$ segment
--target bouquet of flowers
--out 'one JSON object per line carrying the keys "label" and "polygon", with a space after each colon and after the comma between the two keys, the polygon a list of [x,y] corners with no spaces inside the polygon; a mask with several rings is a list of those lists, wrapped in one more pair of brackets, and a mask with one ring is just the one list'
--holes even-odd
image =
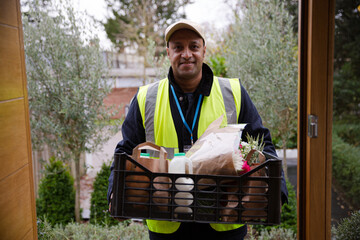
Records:
{"label": "bouquet of flowers", "polygon": [[260,163],[259,155],[263,150],[265,145],[263,141],[263,136],[260,140],[259,135],[255,138],[247,134],[246,139],[247,137],[247,142],[243,141],[239,140],[241,141],[236,142],[232,155],[234,166],[238,174],[243,174],[249,171],[250,171],[250,166],[251,166],[257,163]]}
{"label": "bouquet of flowers", "polygon": [[[228,175],[239,176],[257,167],[257,165],[265,161],[265,157],[262,153],[264,146],[263,137],[253,137],[248,134],[246,136],[246,141],[241,141],[241,137],[246,124],[235,124],[224,127],[220,127],[223,118],[219,118],[212,123],[205,132],[191,148],[186,155],[193,163],[193,173],[204,175]],[[253,178],[254,177],[265,176],[265,169],[261,168],[242,180],[241,192],[235,182],[222,181],[221,184],[228,185],[221,190],[227,193],[221,197],[221,204],[222,208],[220,212],[223,222],[232,221],[237,215],[232,208],[241,201],[242,206],[246,209],[242,214],[242,220],[245,221],[253,219],[260,219],[266,216],[266,212],[258,209],[266,207],[266,198],[264,195],[267,190],[267,183]],[[208,188],[215,185],[212,179],[201,178],[198,182],[198,187],[200,190],[207,189],[202,195],[198,195],[197,202],[203,206],[213,206],[217,193],[211,192]],[[214,209],[210,208],[207,213],[213,213]],[[239,199],[238,191],[243,194]]]}
{"label": "bouquet of flowers", "polygon": [[247,134],[246,137],[246,141],[241,141],[243,131],[245,128],[246,124],[234,124],[221,127],[222,117],[213,122],[204,133],[185,155],[193,162],[193,174],[216,175],[240,175],[248,172],[253,165],[263,162],[265,158],[262,153],[264,146],[263,137],[257,136],[256,138]]}

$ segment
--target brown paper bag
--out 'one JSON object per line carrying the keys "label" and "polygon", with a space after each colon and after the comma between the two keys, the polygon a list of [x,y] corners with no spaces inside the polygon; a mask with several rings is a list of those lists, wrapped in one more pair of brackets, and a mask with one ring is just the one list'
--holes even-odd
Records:
{"label": "brown paper bag", "polygon": [[[168,161],[166,160],[167,154],[166,150],[162,147],[158,146],[153,143],[149,142],[145,142],[145,143],[140,144],[133,149],[133,151],[132,158],[148,169],[152,172],[163,173],[167,173],[168,165]],[[159,153],[159,158],[141,158],[141,150],[149,150],[158,151]],[[130,165],[130,170],[134,170],[135,165],[132,165],[132,168]]]}
{"label": "brown paper bag", "polygon": [[[139,145],[133,149],[133,153],[132,158],[152,172],[162,173],[166,173],[168,168],[168,161],[166,160],[167,154],[166,150],[162,147],[160,147],[150,142],[146,142]],[[127,201],[142,203],[149,203],[150,199],[150,193],[151,181],[148,176],[142,175],[129,175],[126,179],[126,186],[131,187],[141,188],[144,190],[130,189],[126,190],[125,195]],[[169,192],[159,191],[153,192],[152,198],[153,202],[163,204],[167,204],[169,200]],[[154,179],[154,187],[159,190],[165,190],[170,189],[171,185],[168,178],[164,177],[158,177]],[[155,158],[141,157],[141,150],[151,150],[159,152],[159,159]],[[130,162],[127,162],[126,169],[129,171],[140,172],[144,172],[143,170]],[[135,208],[147,209],[147,205],[134,205]],[[166,210],[168,207],[159,207],[160,210]],[[128,182],[130,181],[140,181],[138,182]]]}
{"label": "brown paper bag", "polygon": [[[210,175],[230,175],[237,176],[237,175],[232,156],[234,143],[245,124],[241,127],[229,126],[220,128],[224,116],[221,117],[212,122],[203,134],[187,153],[186,155],[193,163],[193,174]],[[201,184],[212,184],[211,179],[202,179],[198,182]],[[203,189],[200,185],[199,189]]]}

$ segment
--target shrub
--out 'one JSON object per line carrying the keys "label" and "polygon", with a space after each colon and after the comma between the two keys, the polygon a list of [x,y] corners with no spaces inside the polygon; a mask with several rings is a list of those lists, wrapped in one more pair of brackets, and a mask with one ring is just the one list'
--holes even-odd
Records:
{"label": "shrub", "polygon": [[[286,148],[288,149],[292,149],[297,148],[297,134],[298,133],[294,132],[291,138],[289,138],[288,142],[286,144]],[[275,134],[274,135],[276,136],[272,137],[272,141],[276,149],[282,149],[282,141],[280,137]]]}
{"label": "shrub", "polygon": [[141,224],[133,223],[131,225],[123,224],[121,223],[115,226],[105,226],[89,224],[70,223],[65,226],[57,225],[55,227],[51,227],[51,226],[48,222],[40,220],[38,223],[38,229],[40,225],[43,230],[44,230],[41,235],[39,233],[38,238],[40,240],[66,240],[70,239],[79,240],[112,240],[133,239],[142,240],[149,239],[148,232],[147,228]]}
{"label": "shrub", "polygon": [[227,69],[225,63],[225,57],[224,57],[219,54],[215,54],[211,56],[210,55],[209,61],[208,63],[211,68],[212,69],[215,76],[224,77],[228,76],[227,75]]}
{"label": "shrub", "polygon": [[37,223],[37,227],[38,239],[41,240],[50,240],[54,239],[53,229],[49,222],[47,220],[45,216],[41,219],[42,218],[38,218]]}
{"label": "shrub", "polygon": [[280,227],[286,229],[290,229],[294,232],[296,233],[297,231],[297,203],[296,194],[294,188],[290,182],[286,180],[286,183],[288,191],[288,203],[283,204],[282,208],[281,217],[281,223]]}
{"label": "shrub", "polygon": [[37,213],[38,217],[42,218],[46,215],[47,220],[51,225],[60,224],[65,224],[75,219],[74,210],[75,198],[74,181],[70,173],[68,168],[60,161],[53,157],[49,159],[49,163],[45,165],[44,178],[42,178],[39,187],[39,197],[36,201]]}
{"label": "shrub", "polygon": [[295,240],[296,238],[296,233],[294,233],[291,229],[277,228],[273,228],[269,231],[263,230],[260,233],[256,231],[254,231],[253,226],[250,225],[248,229],[248,233],[245,239],[250,240]]}
{"label": "shrub", "polygon": [[356,212],[353,212],[351,216],[347,218],[342,219],[338,227],[332,229],[333,236],[337,239],[346,240],[354,240],[359,239],[360,233],[360,210]]}
{"label": "shrub", "polygon": [[110,175],[110,165],[105,163],[103,164],[95,179],[93,187],[94,189],[91,195],[91,200],[90,219],[90,223],[94,224],[107,225],[115,225],[119,223],[119,222],[111,217],[108,208],[109,208],[107,198],[108,183],[108,179]]}
{"label": "shrub", "polygon": [[350,124],[346,123],[340,124],[338,123],[333,125],[333,130],[341,139],[347,143],[351,144],[355,146],[360,146],[360,124]]}
{"label": "shrub", "polygon": [[356,147],[344,141],[333,130],[332,147],[332,170],[333,178],[336,179],[336,183],[340,186],[342,191],[344,192],[347,199],[356,207],[360,207],[360,162],[359,158],[360,154],[360,147]]}
{"label": "shrub", "polygon": [[296,234],[290,229],[278,228],[274,228],[269,231],[263,231],[261,232],[259,238],[258,236],[258,240],[295,240],[296,238]]}

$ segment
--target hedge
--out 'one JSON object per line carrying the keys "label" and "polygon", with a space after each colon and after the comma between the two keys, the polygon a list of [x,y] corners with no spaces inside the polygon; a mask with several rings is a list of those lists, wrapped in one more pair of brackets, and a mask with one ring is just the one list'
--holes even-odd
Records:
{"label": "hedge", "polygon": [[343,240],[355,240],[359,239],[360,233],[360,211],[356,211],[352,213],[350,217],[344,218],[341,221],[338,227],[332,229],[332,233],[334,238],[336,239]]}
{"label": "hedge", "polygon": [[54,226],[54,227],[49,224],[46,219],[37,221],[38,230],[39,234],[38,235],[38,240],[127,240],[131,239],[142,240],[148,240],[149,238],[148,231],[147,227],[137,223],[131,223],[130,225],[121,223],[115,226],[105,226],[90,224],[91,223],[84,224],[74,223],[70,223],[64,226],[58,225]]}
{"label": "hedge", "polygon": [[98,172],[93,185],[93,191],[91,195],[90,223],[94,224],[105,225],[117,225],[119,222],[111,217],[108,210],[109,206],[108,205],[107,197],[108,183],[108,179],[110,175],[110,164],[103,163],[100,171]]}
{"label": "hedge", "polygon": [[335,123],[333,127],[333,129],[334,133],[338,135],[342,140],[350,144],[355,146],[360,147],[360,124],[346,124]]}
{"label": "hedge", "polygon": [[337,184],[339,184],[346,197],[350,200],[354,207],[360,207],[360,147],[357,147],[346,142],[337,134],[336,130],[333,131],[332,146],[332,170],[333,178],[335,178]]}
{"label": "hedge", "polygon": [[40,219],[46,217],[48,222],[52,225],[59,224],[65,224],[70,222],[75,219],[74,210],[75,202],[75,198],[74,181],[69,171],[69,168],[60,161],[52,157],[49,163],[45,165],[45,176],[41,179],[39,187],[39,197],[36,201],[37,215]]}

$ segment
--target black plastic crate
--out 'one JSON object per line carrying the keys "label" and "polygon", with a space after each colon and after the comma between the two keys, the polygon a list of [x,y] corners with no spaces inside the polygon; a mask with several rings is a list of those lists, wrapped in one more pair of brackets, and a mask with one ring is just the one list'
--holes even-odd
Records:
{"label": "black plastic crate", "polygon": [[[186,222],[221,223],[243,223],[269,225],[280,225],[280,210],[281,160],[266,154],[267,160],[262,164],[250,171],[240,176],[208,175],[153,173],[126,154],[115,154],[115,165],[111,216],[122,218],[137,218]],[[266,172],[266,176],[253,176],[262,171]],[[178,182],[184,178],[188,179],[187,182]],[[131,164],[133,171],[126,170]]]}

